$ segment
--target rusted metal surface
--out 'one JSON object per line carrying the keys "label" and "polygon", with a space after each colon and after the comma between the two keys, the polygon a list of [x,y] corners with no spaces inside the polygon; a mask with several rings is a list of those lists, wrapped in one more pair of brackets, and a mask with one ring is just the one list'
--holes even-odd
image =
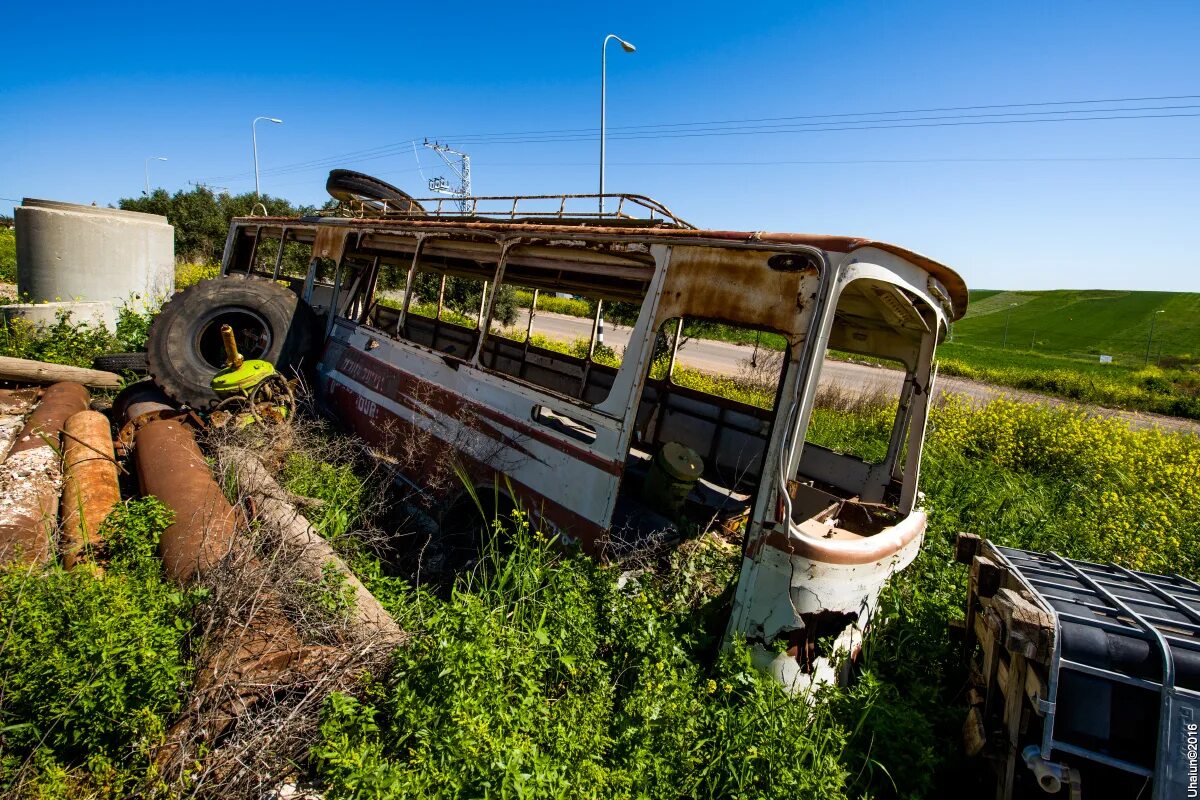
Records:
{"label": "rusted metal surface", "polygon": [[[303,299],[331,310],[318,380],[323,407],[370,441],[401,454],[410,478],[419,482],[429,460],[456,459],[481,489],[513,494],[541,516],[537,524],[588,547],[647,521],[637,504],[645,465],[664,447],[681,444],[701,455],[705,470],[689,498],[696,517],[745,519],[745,554],[727,634],[754,641],[756,659],[796,691],[836,676],[839,659],[856,653],[884,582],[918,553],[926,521],[917,493],[921,449],[931,396],[933,349],[967,308],[967,286],[953,270],[912,251],[875,240],[840,236],[690,229],[676,220],[573,216],[563,195],[556,209],[521,212],[549,198],[510,198],[506,209],[471,202],[463,214],[388,215],[373,219],[235,219],[225,261],[268,230],[305,230],[315,243],[314,256],[337,259],[331,286],[310,269]],[[831,349],[899,361],[905,369],[885,455],[877,464],[805,442],[825,355]],[[637,311],[619,367],[594,363],[598,323],[582,359],[491,332],[492,287],[504,283],[532,291],[578,294],[596,303],[629,302]],[[662,355],[663,331],[675,330],[669,363],[674,363],[683,319],[722,323],[784,336],[790,347],[765,373],[750,360],[751,377],[775,390],[770,409],[651,378],[651,362]],[[375,284],[352,265],[408,267],[406,307],[417,271],[482,285],[480,323],[459,325],[439,313],[433,318],[379,309],[357,289]],[[776,658],[773,641],[806,643],[802,651]],[[818,655],[816,642],[833,639],[829,656]]]}
{"label": "rusted metal surface", "polygon": [[339,231],[338,237],[375,230],[414,235],[420,232],[476,234],[496,239],[519,237],[534,239],[590,240],[597,243],[624,239],[667,244],[756,245],[808,246],[832,253],[848,255],[857,251],[872,248],[893,254],[920,267],[946,287],[953,310],[951,320],[960,319],[967,309],[968,295],[965,281],[951,268],[928,257],[897,245],[868,238],[817,234],[691,229],[668,226],[639,228],[635,232],[623,227],[598,225],[558,225],[549,223],[521,222],[470,221],[458,219],[416,218],[388,220],[365,220],[335,219],[325,223],[302,223],[296,218],[234,218],[231,232],[241,225],[254,226],[268,223],[287,224],[289,228],[310,227],[319,234],[331,228]]}
{"label": "rusted metal surface", "polygon": [[137,432],[134,451],[139,482],[144,494],[155,496],[174,513],[175,519],[160,538],[160,551],[167,574],[181,584],[189,584],[195,575],[211,569],[233,552],[238,516],[213,478],[211,471],[191,432],[177,420],[152,420]]}
{"label": "rusted metal surface", "polygon": [[141,381],[127,387],[115,398],[112,409],[112,418],[121,426],[115,441],[116,448],[122,456],[132,453],[134,439],[137,431],[150,422],[161,419],[179,420],[198,428],[200,422],[189,412],[181,411],[152,381]]}
{"label": "rusted metal surface", "polygon": [[75,383],[57,383],[48,388],[19,435],[0,471],[0,563],[18,560],[34,564],[47,564],[55,554],[58,507],[62,477],[60,457],[60,434],[67,419],[74,414],[87,409],[90,395],[82,385]]}
{"label": "rusted metal surface", "polygon": [[22,388],[18,389],[0,389],[0,414],[11,415],[26,413],[36,403],[40,390],[36,388]]}
{"label": "rusted metal surface", "polygon": [[160,538],[160,552],[167,574],[181,585],[190,585],[223,566],[235,570],[238,579],[248,580],[258,594],[244,606],[244,617],[212,635],[199,658],[191,707],[169,732],[158,759],[159,765],[178,764],[193,743],[213,741],[251,708],[288,685],[298,674],[317,674],[329,660],[329,648],[305,645],[298,631],[283,614],[280,601],[263,576],[260,564],[239,538],[240,515],[225,498],[190,430],[177,419],[152,419],[137,431],[134,451],[142,492],[154,496],[172,511],[175,519]]}
{"label": "rusted metal surface", "polygon": [[24,426],[24,417],[35,404],[39,393],[37,389],[20,389],[18,390],[0,390],[0,464],[5,460],[16,439],[18,434]]}
{"label": "rusted metal surface", "polygon": [[110,422],[103,414],[89,410],[74,414],[67,420],[63,433],[64,472],[65,476],[62,498],[62,556],[64,564],[69,570],[82,560],[90,559],[92,553],[103,545],[99,532],[104,519],[121,500]]}
{"label": "rusted metal surface", "polygon": [[[685,315],[788,334],[794,345],[799,343],[803,315],[818,287],[818,271],[814,266],[797,271],[780,271],[767,267],[772,253],[753,250],[724,251],[713,247],[681,246],[672,248],[671,267],[665,281],[656,320],[658,324]],[[738,281],[738,291],[730,291],[730,285],[737,274],[753,276],[754,280]]]}

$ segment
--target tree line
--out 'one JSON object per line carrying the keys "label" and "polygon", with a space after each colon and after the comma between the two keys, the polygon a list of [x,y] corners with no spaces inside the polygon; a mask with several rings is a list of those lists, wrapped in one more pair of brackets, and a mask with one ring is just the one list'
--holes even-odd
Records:
{"label": "tree line", "polygon": [[175,250],[177,258],[190,262],[219,263],[226,240],[231,219],[236,216],[250,216],[256,203],[263,203],[269,216],[294,216],[314,213],[318,209],[314,206],[297,206],[284,199],[266,195],[256,196],[251,192],[233,195],[224,192],[216,194],[203,186],[187,191],[177,191],[173,195],[160,188],[145,196],[122,198],[117,202],[120,209],[163,215],[175,228]]}

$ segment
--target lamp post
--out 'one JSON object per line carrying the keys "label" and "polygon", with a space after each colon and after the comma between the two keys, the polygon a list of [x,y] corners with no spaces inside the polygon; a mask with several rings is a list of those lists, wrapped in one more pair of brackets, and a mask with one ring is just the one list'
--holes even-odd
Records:
{"label": "lamp post", "polygon": [[632,53],[636,51],[635,46],[614,34],[610,34],[605,37],[602,46],[601,95],[600,147],[599,211],[602,216],[604,209],[605,175],[606,114],[606,63],[607,45],[610,40],[617,40],[625,52]]}
{"label": "lamp post", "polygon": [[1164,313],[1164,310],[1156,310],[1151,316],[1151,320],[1144,365],[1148,365],[1151,351],[1154,329],[1157,315]]}
{"label": "lamp post", "polygon": [[165,157],[149,157],[145,159],[145,187],[144,194],[148,197],[150,193],[149,170],[149,162],[152,160],[165,161],[169,160]]}
{"label": "lamp post", "polygon": [[1016,303],[1010,303],[1006,318],[1006,322],[1003,336],[1002,349],[1006,349],[1007,338],[1011,319],[1012,308],[1016,307]]}
{"label": "lamp post", "polygon": [[283,124],[281,119],[263,116],[258,116],[252,122],[252,141],[255,176],[255,194],[257,199],[260,195],[259,178],[259,172],[256,137],[256,123],[261,120],[266,120],[275,124]]}

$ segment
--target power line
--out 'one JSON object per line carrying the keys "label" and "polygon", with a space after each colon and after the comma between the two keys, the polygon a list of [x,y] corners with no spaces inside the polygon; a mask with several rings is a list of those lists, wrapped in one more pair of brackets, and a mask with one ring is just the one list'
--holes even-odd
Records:
{"label": "power line", "polygon": [[[1024,124],[1080,122],[1137,119],[1159,119],[1199,117],[1200,112],[1166,114],[1113,114],[1105,116],[1075,117],[1059,117],[1047,119],[996,119],[982,120],[965,117],[946,117],[939,121],[924,121],[938,118],[919,118],[839,124],[815,123],[808,125],[770,127],[764,126],[751,126],[682,132],[609,133],[608,139],[627,140],[647,140],[729,136],[839,132],[859,130],[874,130]],[[599,136],[581,135],[558,137],[532,137],[523,139],[467,140],[466,144],[512,144],[582,142],[593,140]],[[1200,106],[1188,106],[1185,108],[1200,108]]]}
{"label": "power line", "polygon": [[[1200,104],[1092,109],[1074,109],[1059,111],[1033,111],[980,114],[957,114],[941,116],[900,118],[888,120],[840,120],[836,122],[789,123],[770,125],[752,125],[740,124],[772,120],[738,120],[709,123],[673,123],[638,126],[625,126],[626,133],[609,133],[614,138],[648,138],[643,134],[666,134],[667,139],[675,133],[665,129],[680,126],[708,126],[729,125],[734,127],[708,127],[711,131],[740,130],[805,129],[832,125],[868,126],[874,123],[883,123],[1040,116],[1047,117],[1106,113],[1198,109]],[[475,139],[492,143],[523,134],[497,135],[480,134],[473,137],[469,135],[460,137],[456,141],[471,142]],[[597,129],[582,129],[577,133],[560,135],[575,137],[584,140],[598,136]],[[527,136],[557,136],[561,134],[551,132],[540,133],[532,132]],[[813,119],[817,117],[781,117],[774,120]],[[1079,116],[1079,120],[1097,118]],[[875,112],[879,114],[901,112]],[[649,130],[634,131],[634,128]]]}
{"label": "power line", "polygon": [[[1034,102],[1030,103],[997,104],[880,111],[848,112],[836,114],[805,115],[724,120],[615,126],[609,126],[608,131],[691,126],[733,124],[813,119],[831,119],[858,116],[876,116],[900,114],[935,113],[950,111],[975,111],[989,109],[1046,107],[1051,106],[1179,100],[1200,100],[1200,95],[1184,95],[1180,96],[1165,96]],[[462,134],[438,137],[446,139],[464,140],[478,136],[519,136],[542,133],[597,133],[598,128],[583,128],[484,134]],[[1080,112],[1085,112],[1089,109],[1076,109]]]}
{"label": "power line", "polygon": [[[811,133],[914,128],[1144,119],[1183,118],[1200,116],[1196,113],[1140,113],[1148,111],[1188,111],[1200,105],[1147,106],[1139,107],[1070,109],[1058,111],[1018,111],[982,114],[956,114],[934,117],[851,120],[844,117],[935,113],[947,111],[978,111],[990,109],[1041,108],[1056,106],[1200,99],[1200,95],[1049,101],[1032,103],[962,106],[924,109],[894,110],[699,122],[663,123],[614,127],[610,131],[610,138],[627,140],[689,138],[704,136],[738,136],[789,133]],[[479,144],[521,144],[589,141],[599,135],[596,128],[582,128],[487,134],[465,134],[450,138],[462,143]],[[348,162],[370,161],[393,156],[401,149],[413,146],[415,138],[310,160],[287,164],[261,173],[275,176],[322,169]],[[245,172],[210,178],[214,181],[241,178],[251,173]],[[787,123],[802,119],[817,120],[841,120],[837,122]],[[788,124],[768,125],[753,124],[763,122],[783,122]],[[1039,119],[1018,118],[1034,116]]]}

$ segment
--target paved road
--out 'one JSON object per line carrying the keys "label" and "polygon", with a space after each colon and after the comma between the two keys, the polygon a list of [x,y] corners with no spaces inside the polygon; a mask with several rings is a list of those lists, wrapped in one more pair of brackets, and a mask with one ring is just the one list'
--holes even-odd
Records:
{"label": "paved road", "polygon": [[[865,364],[826,360],[822,368],[821,385],[856,394],[898,394],[903,377],[898,371]],[[704,371],[737,375],[747,371],[754,347],[709,340],[691,339],[681,346],[677,357],[679,362]],[[993,385],[951,376],[941,376],[938,380],[939,391],[966,396],[974,403],[981,404],[1002,396],[1017,400],[1055,405],[1078,405],[1064,400],[1026,391]],[[1087,405],[1088,410],[1098,415],[1120,417],[1136,428],[1159,427],[1164,429],[1200,433],[1200,423],[1185,419],[1142,412],[1132,412]],[[591,320],[546,312],[538,312],[534,321],[533,331],[555,339],[570,340],[591,335]],[[606,324],[604,343],[618,350],[628,346],[630,328]],[[527,325],[528,311],[522,310],[516,325],[522,329]]]}

